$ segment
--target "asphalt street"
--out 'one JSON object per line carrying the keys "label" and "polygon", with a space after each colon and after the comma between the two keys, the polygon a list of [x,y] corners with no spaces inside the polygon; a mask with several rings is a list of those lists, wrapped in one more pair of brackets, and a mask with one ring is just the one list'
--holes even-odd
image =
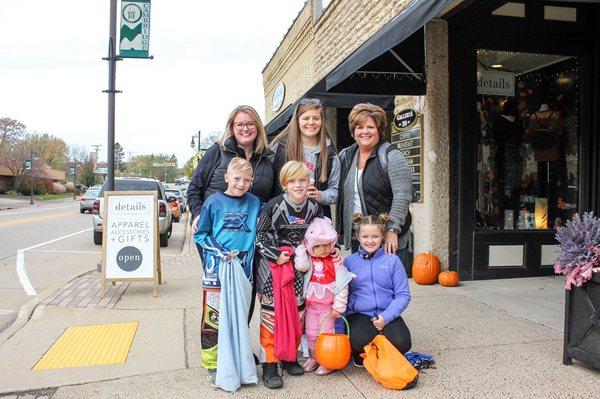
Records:
{"label": "asphalt street", "polygon": [[[16,209],[0,210],[0,332],[6,328],[13,322],[22,306],[56,282],[93,269],[100,260],[102,247],[92,244],[92,214],[81,214],[78,200],[64,200],[58,202],[52,201],[37,204],[33,207],[23,206]],[[160,249],[163,256],[168,257],[181,250],[183,239],[183,223],[174,223],[173,234],[169,242],[169,247]]]}

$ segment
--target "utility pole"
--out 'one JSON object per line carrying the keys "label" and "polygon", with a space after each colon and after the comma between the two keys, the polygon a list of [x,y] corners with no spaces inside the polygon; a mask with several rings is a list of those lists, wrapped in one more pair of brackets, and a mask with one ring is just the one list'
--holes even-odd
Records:
{"label": "utility pole", "polygon": [[128,156],[127,167],[127,173],[129,176],[132,172],[131,161],[132,156],[132,152],[130,151],[127,152]]}
{"label": "utility pole", "polygon": [[98,161],[98,154],[99,148],[103,145],[99,144],[95,144],[90,146],[94,147],[95,151],[96,158],[95,160],[97,164]]}

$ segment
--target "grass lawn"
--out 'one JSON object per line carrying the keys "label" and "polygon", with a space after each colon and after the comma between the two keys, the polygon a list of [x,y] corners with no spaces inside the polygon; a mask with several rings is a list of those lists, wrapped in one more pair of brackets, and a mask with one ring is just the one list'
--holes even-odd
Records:
{"label": "grass lawn", "polygon": [[42,200],[49,200],[66,198],[73,197],[73,194],[71,193],[64,193],[60,194],[50,194],[35,196],[38,198]]}

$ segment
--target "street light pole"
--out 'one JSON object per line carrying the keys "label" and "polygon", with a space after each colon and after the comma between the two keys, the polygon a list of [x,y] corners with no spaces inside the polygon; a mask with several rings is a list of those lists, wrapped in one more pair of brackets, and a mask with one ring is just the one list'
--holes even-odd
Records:
{"label": "street light pole", "polygon": [[76,179],[76,159],[74,159],[73,162],[73,199],[76,199],[76,193],[75,189]]}
{"label": "street light pole", "polygon": [[122,59],[116,55],[116,35],[117,13],[117,0],[110,0],[109,42],[108,51],[108,57],[104,59],[109,62],[109,88],[104,92],[108,92],[108,129],[107,152],[108,172],[106,177],[107,181],[106,191],[114,191],[114,156],[115,134],[115,94],[121,92],[115,89],[116,73],[116,61]]}
{"label": "street light pole", "polygon": [[30,174],[30,205],[34,205],[33,196],[33,159],[34,153],[32,148],[30,151],[30,165],[31,163],[30,169],[31,167]]}
{"label": "street light pole", "polygon": [[[201,141],[201,130],[199,130],[198,133],[198,152],[200,151]],[[194,138],[195,140],[195,135],[192,136],[192,142],[191,140],[190,146],[193,148],[195,148],[195,143]]]}

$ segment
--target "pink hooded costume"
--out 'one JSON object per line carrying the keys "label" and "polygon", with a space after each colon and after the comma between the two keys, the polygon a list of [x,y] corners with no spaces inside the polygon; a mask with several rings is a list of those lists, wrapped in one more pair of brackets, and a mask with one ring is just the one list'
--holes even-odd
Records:
{"label": "pink hooded costume", "polygon": [[298,271],[305,272],[304,281],[304,295],[306,299],[305,324],[305,332],[310,350],[314,348],[316,339],[318,335],[321,322],[325,319],[321,332],[330,333],[334,331],[334,319],[329,317],[333,309],[341,313],[345,313],[348,297],[348,285],[353,275],[348,272],[341,261],[335,262],[331,254],[323,258],[315,256],[313,250],[314,246],[329,244],[332,250],[337,240],[337,234],[328,218],[315,218],[309,226],[305,234],[303,243],[296,248],[295,267]]}

